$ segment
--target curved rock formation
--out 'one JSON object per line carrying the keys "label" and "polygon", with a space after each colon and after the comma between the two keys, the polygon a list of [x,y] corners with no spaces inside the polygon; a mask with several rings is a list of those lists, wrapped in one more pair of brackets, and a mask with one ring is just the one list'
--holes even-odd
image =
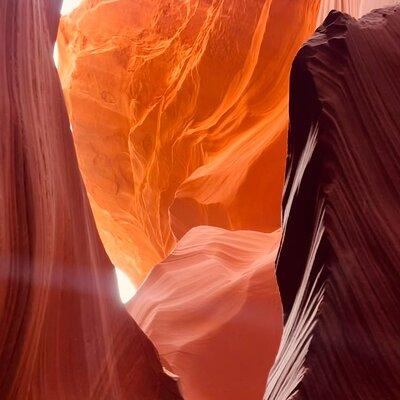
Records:
{"label": "curved rock formation", "polygon": [[201,226],[192,229],[180,240],[176,248],[167,259],[153,269],[127,307],[131,314],[157,347],[164,365],[180,376],[183,396],[188,400],[259,400],[264,392],[266,378],[277,351],[282,329],[282,311],[274,271],[274,263],[280,237],[279,231],[270,234],[248,231],[227,231],[220,228]]}
{"label": "curved rock formation", "polygon": [[51,55],[58,25],[60,1],[50,0],[8,0],[0,2],[0,85],[2,92],[0,99],[1,118],[0,153],[1,157],[0,182],[0,245],[1,267],[0,292],[0,398],[5,400],[48,399],[80,400],[87,399],[126,399],[149,400],[181,399],[174,382],[164,374],[154,347],[128,314],[118,299],[114,270],[99,239],[79,171],[60,85]]}
{"label": "curved rock formation", "polygon": [[280,224],[280,207],[284,168],[288,106],[288,80],[291,63],[301,44],[314,29],[319,0],[192,0],[126,1],[84,0],[81,6],[62,20],[58,39],[60,59],[60,74],[70,116],[81,169],[102,239],[112,260],[138,283],[142,281],[151,267],[168,255],[175,243],[191,227],[205,224],[233,229],[276,230]]}
{"label": "curved rock formation", "polygon": [[400,395],[400,334],[398,325],[400,305],[399,287],[400,283],[400,223],[398,178],[400,174],[399,154],[400,144],[400,82],[398,75],[400,64],[400,6],[373,12],[358,21],[337,12],[331,12],[314,36],[301,50],[294,61],[291,78],[289,151],[284,199],[283,238],[277,263],[277,274],[285,315],[285,326],[278,356],[269,378],[265,399],[276,400],[398,399]]}

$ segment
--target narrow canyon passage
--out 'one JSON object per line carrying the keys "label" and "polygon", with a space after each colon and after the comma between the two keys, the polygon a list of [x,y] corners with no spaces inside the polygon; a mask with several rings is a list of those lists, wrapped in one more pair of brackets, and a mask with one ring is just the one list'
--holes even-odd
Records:
{"label": "narrow canyon passage", "polygon": [[400,84],[400,4],[392,0],[54,0],[4,0],[0,5],[1,170],[0,175],[0,398],[8,400],[173,400],[281,400],[400,399],[399,304],[400,219],[398,208]]}

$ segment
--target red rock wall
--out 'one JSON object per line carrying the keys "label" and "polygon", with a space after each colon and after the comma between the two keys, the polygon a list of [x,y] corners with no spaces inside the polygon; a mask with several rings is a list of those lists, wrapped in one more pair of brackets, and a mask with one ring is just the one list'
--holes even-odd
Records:
{"label": "red rock wall", "polygon": [[1,158],[0,181],[0,255],[1,259],[0,300],[0,398],[5,400],[34,399],[119,399],[181,399],[173,381],[164,374],[154,347],[125,310],[119,300],[113,268],[101,244],[80,175],[60,85],[52,58],[52,51],[58,24],[60,1],[40,0],[9,0],[0,2],[0,101],[1,119],[0,152]]}

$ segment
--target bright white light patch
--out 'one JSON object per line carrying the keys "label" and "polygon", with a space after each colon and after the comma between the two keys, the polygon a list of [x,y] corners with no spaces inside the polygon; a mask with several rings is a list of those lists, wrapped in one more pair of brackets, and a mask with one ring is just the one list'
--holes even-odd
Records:
{"label": "bright white light patch", "polygon": [[136,292],[136,288],[135,287],[129,278],[124,272],[117,268],[115,268],[115,270],[117,278],[120,297],[122,302],[126,303],[134,296]]}
{"label": "bright white light patch", "polygon": [[54,65],[55,63],[56,68],[58,68],[59,62],[59,57],[58,46],[57,41],[54,46],[53,55]]}
{"label": "bright white light patch", "polygon": [[61,14],[64,15],[68,14],[73,11],[76,7],[78,7],[81,2],[81,0],[64,0],[62,6],[61,10]]}

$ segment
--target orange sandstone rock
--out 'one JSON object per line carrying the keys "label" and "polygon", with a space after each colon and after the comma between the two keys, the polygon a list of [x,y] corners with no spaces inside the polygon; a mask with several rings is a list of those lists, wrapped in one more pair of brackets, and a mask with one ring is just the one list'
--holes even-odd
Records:
{"label": "orange sandstone rock", "polygon": [[84,0],[80,7],[62,19],[58,39],[60,59],[60,74],[70,116],[80,165],[100,234],[111,259],[137,283],[142,281],[152,266],[167,256],[178,239],[193,226],[204,224],[232,229],[275,230],[280,226],[280,206],[286,148],[286,135],[288,116],[288,77],[293,56],[315,27],[319,0],[164,0],[118,1]]}
{"label": "orange sandstone rock", "polygon": [[280,230],[270,234],[251,231],[232,231],[206,226],[200,226],[188,231],[168,258],[153,269],[127,307],[133,317],[159,350],[163,365],[180,376],[183,396],[188,400],[258,400],[262,398],[268,373],[277,352],[282,329],[282,312],[274,270],[274,264],[280,237]]}

